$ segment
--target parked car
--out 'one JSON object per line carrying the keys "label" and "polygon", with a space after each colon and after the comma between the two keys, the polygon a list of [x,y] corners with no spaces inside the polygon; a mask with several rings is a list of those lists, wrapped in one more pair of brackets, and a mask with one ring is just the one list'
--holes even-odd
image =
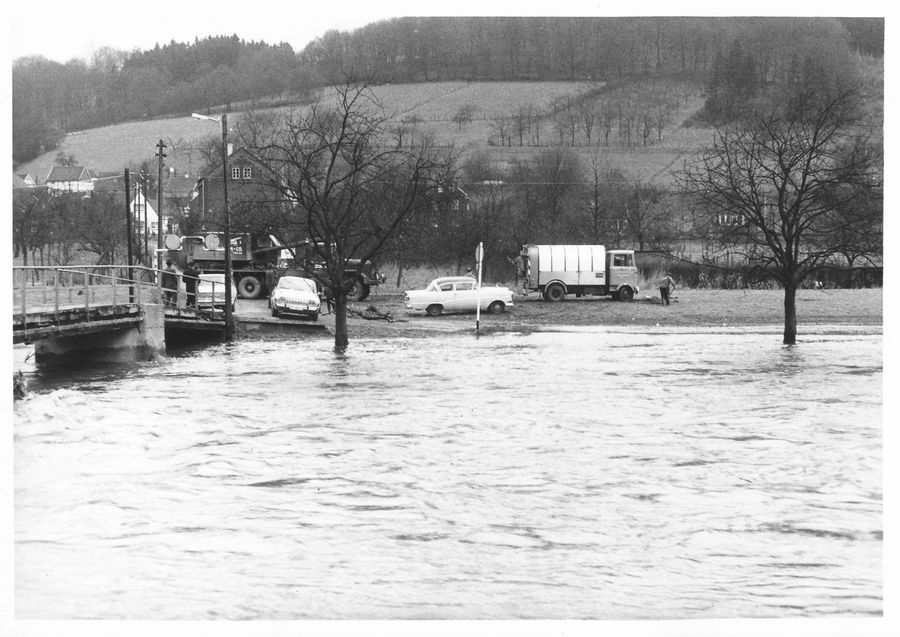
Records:
{"label": "parked car", "polygon": [[302,316],[311,320],[317,320],[320,308],[320,301],[317,291],[316,283],[310,279],[297,276],[283,275],[278,281],[270,296],[270,304],[272,316],[277,317],[287,314]]}
{"label": "parked car", "polygon": [[[219,308],[225,309],[225,275],[222,273],[201,273],[199,277],[197,288],[197,303],[198,309],[210,308],[208,309]],[[231,288],[232,312],[234,309],[238,294],[236,286],[232,280]]]}
{"label": "parked car", "polygon": [[411,310],[424,310],[433,317],[446,312],[474,312],[479,304],[483,312],[500,313],[513,306],[513,292],[506,287],[482,285],[479,292],[476,279],[468,276],[461,277],[443,277],[435,279],[423,290],[412,290],[405,293],[406,307]]}

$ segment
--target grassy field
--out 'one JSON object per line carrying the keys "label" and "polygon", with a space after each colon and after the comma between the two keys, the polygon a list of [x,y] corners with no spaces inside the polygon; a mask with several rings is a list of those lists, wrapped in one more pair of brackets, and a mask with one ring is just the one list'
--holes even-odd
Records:
{"label": "grassy field", "polygon": [[[440,143],[453,145],[462,154],[486,149],[498,166],[508,164],[514,159],[524,159],[540,150],[529,146],[498,147],[489,145],[488,140],[496,135],[491,118],[512,114],[521,106],[532,105],[546,112],[556,99],[567,97],[574,100],[600,85],[593,82],[434,82],[417,84],[387,84],[374,87],[373,91],[388,117],[395,122],[417,120],[413,135],[428,132]],[[187,115],[108,126],[68,134],[59,148],[17,168],[15,172],[32,174],[42,183],[54,164],[58,151],[73,155],[77,163],[94,171],[117,172],[146,160],[155,166],[156,143],[161,139],[168,145],[166,166],[174,168],[177,174],[197,176],[204,165],[203,156],[197,149],[203,139],[220,136],[215,124],[196,120]],[[614,143],[607,147],[595,135],[590,145],[580,132],[573,148],[578,153],[601,153],[611,163],[644,180],[668,181],[667,169],[679,162],[686,152],[696,150],[709,138],[708,129],[681,128],[681,124],[702,105],[699,94],[686,93],[661,141],[648,146],[623,147]],[[461,127],[452,121],[453,115],[464,105],[474,106],[473,120]],[[542,123],[541,142],[545,145],[555,138],[552,122],[546,118]],[[230,115],[231,123],[239,119],[240,111]],[[617,90],[604,95],[608,98],[615,98]]]}
{"label": "grassy field", "polygon": [[[513,308],[501,314],[481,314],[482,332],[519,332],[564,330],[573,326],[625,326],[655,328],[703,328],[750,329],[764,327],[779,331],[783,325],[783,292],[779,290],[689,290],[677,290],[671,306],[665,306],[647,299],[652,291],[643,291],[633,302],[620,302],[600,297],[572,298],[556,303],[542,301],[535,295],[516,295]],[[395,322],[368,320],[352,314],[347,323],[351,338],[408,337],[426,337],[442,333],[468,332],[474,329],[475,317],[471,313],[430,317],[423,312],[411,312],[405,308],[402,292],[380,290],[364,301],[351,304],[351,309],[361,311],[371,306],[392,316]],[[879,327],[883,326],[883,294],[881,289],[800,290],[797,297],[798,339],[822,326],[856,326]],[[333,315],[320,316],[321,323],[333,329]],[[243,301],[240,303],[265,303],[261,301]]]}

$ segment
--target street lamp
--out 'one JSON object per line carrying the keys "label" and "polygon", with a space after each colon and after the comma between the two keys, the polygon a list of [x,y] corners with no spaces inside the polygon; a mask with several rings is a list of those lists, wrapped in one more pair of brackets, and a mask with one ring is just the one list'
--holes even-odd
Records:
{"label": "street lamp", "polygon": [[234,333],[234,325],[232,309],[232,265],[230,219],[228,200],[228,168],[227,121],[227,113],[223,113],[221,119],[196,113],[192,113],[193,118],[221,123],[222,135],[223,167],[224,223],[223,234],[225,254],[225,306],[224,310],[225,328],[225,341],[232,341]]}

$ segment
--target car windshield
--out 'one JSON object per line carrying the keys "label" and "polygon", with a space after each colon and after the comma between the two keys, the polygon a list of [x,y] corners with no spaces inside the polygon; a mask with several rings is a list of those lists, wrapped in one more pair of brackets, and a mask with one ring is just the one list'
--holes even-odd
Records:
{"label": "car windshield", "polygon": [[283,289],[307,291],[315,293],[315,283],[307,279],[296,277],[282,277],[278,282],[277,287]]}

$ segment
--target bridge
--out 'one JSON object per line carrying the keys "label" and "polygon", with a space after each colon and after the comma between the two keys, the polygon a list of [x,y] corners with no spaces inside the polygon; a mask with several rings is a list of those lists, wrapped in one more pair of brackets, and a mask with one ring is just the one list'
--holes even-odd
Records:
{"label": "bridge", "polygon": [[[37,357],[64,354],[84,355],[92,351],[113,350],[126,350],[143,359],[165,354],[165,341],[190,340],[192,334],[198,337],[221,337],[224,333],[224,313],[212,306],[186,307],[183,292],[178,293],[176,303],[170,306],[163,302],[160,271],[142,266],[14,266],[13,271],[13,343],[35,343]],[[213,288],[213,298],[218,292]]]}

